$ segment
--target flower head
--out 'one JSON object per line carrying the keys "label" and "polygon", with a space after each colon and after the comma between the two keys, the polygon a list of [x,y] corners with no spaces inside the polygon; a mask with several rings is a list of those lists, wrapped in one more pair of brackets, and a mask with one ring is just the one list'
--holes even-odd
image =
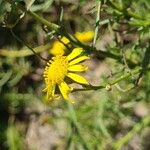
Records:
{"label": "flower head", "polygon": [[84,43],[89,42],[93,39],[94,35],[94,32],[92,31],[87,31],[85,32],[77,32],[76,31],[75,36],[79,41]]}
{"label": "flower head", "polygon": [[65,37],[63,37],[59,40],[61,40],[61,42],[59,41],[55,41],[52,48],[50,49],[50,53],[55,56],[58,55],[64,55],[65,51],[66,48],[64,44],[68,44],[71,42]]}
{"label": "flower head", "polygon": [[[70,44],[69,38],[68,40],[66,37],[63,37],[59,40],[61,41],[55,41],[53,44],[52,48],[50,49],[50,53],[55,56],[58,55],[64,55],[66,50],[66,48],[64,44],[68,45],[69,44]],[[89,42],[93,39],[94,35],[94,32],[92,31],[87,31],[83,32],[76,32],[74,36],[81,42],[85,43]]]}
{"label": "flower head", "polygon": [[68,94],[73,90],[66,82],[67,80],[65,79],[69,78],[73,81],[78,82],[76,83],[87,85],[89,84],[87,80],[83,77],[75,73],[79,72],[83,72],[87,70],[87,66],[80,64],[83,61],[87,59],[89,59],[89,57],[84,55],[81,56],[83,49],[81,48],[76,48],[67,56],[61,55],[57,55],[54,57],[48,62],[46,67],[44,71],[44,75],[46,87],[45,88],[43,91],[47,93],[46,99],[49,101],[53,100],[58,97],[58,93],[62,95],[64,99],[69,100]]}

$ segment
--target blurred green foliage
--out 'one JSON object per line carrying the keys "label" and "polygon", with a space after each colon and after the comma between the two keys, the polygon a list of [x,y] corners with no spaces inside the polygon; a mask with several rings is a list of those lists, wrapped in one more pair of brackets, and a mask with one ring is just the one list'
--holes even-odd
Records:
{"label": "blurred green foliage", "polygon": [[[51,130],[54,126],[55,132],[59,132],[63,128],[62,135],[57,138],[63,141],[56,144],[50,149],[78,150],[87,149],[91,150],[120,149],[131,149],[135,150],[139,149],[148,150],[150,149],[149,139],[150,135],[149,129],[150,119],[150,74],[149,70],[150,56],[150,0],[125,1],[123,0],[82,0],[78,1],[60,0],[24,0],[14,0],[11,5],[8,1],[0,0],[0,93],[0,149],[19,150],[28,149],[30,150],[35,149],[39,150],[34,139],[31,144],[27,143],[29,131],[34,132],[37,130],[30,131],[31,125],[34,121],[37,125],[40,122],[43,129],[47,124]],[[90,63],[94,65],[87,76],[100,85],[103,83],[108,84],[119,79],[127,73],[131,74],[125,80],[121,80],[113,85],[108,90],[104,89],[100,89],[91,91],[79,91],[72,95],[77,99],[74,105],[61,101],[57,101],[47,106],[43,103],[43,93],[42,95],[43,83],[42,74],[45,62],[32,53],[29,53],[30,49],[25,46],[30,44],[30,47],[37,47],[37,53],[46,59],[51,57],[48,50],[50,46],[45,44],[47,43],[51,45],[59,33],[47,30],[47,28],[39,23],[31,16],[18,8],[20,4],[30,10],[42,16],[49,21],[61,24],[60,19],[60,15],[63,7],[63,24],[68,33],[72,34],[76,31],[80,31],[95,30],[97,10],[99,1],[101,5],[100,10],[100,19],[98,23],[99,30],[97,31],[96,44],[97,53],[91,52],[91,57],[92,61]],[[133,76],[131,71],[137,67],[142,67],[142,71]],[[9,32],[12,27],[14,32],[25,44],[21,43]],[[21,55],[11,57],[12,51]],[[105,69],[104,74],[100,68],[101,63]],[[67,123],[61,126],[61,121]],[[40,45],[47,45],[41,49]],[[45,134],[45,142],[48,135]],[[54,138],[52,133],[49,137]],[[138,142],[134,141],[137,136]],[[92,43],[88,44],[92,47]],[[101,50],[105,52],[101,54]],[[47,150],[50,148],[47,145]],[[34,116],[36,119],[32,119]]]}

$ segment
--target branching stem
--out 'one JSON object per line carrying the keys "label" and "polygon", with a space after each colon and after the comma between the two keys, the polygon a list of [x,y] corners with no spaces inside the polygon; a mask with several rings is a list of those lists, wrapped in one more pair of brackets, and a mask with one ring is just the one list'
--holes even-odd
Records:
{"label": "branching stem", "polygon": [[[33,12],[32,13],[29,9],[28,11],[21,5],[17,4],[18,7],[15,8],[17,8],[24,12],[25,12],[34,18],[34,19],[43,24],[46,25],[49,30],[55,30],[57,34],[62,34],[60,35],[64,36],[70,40],[71,43],[75,45],[81,47],[86,50],[89,54],[94,53],[99,55],[103,57],[106,57],[111,58],[117,60],[119,60],[120,63],[121,61],[122,56],[120,55],[113,54],[109,52],[101,50],[97,50],[96,48],[92,46],[86,45],[83,43],[79,41],[72,35],[67,32],[64,28],[59,26],[59,25],[52,23],[48,21],[42,17]],[[129,63],[127,59],[127,64],[128,62],[129,66],[136,66],[136,64],[130,60],[129,59]],[[9,3],[12,4],[13,1],[11,0],[5,0]]]}

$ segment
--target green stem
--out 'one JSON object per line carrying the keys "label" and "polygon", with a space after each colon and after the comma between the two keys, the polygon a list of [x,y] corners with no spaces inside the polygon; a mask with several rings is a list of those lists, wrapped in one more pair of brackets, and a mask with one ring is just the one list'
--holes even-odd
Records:
{"label": "green stem", "polygon": [[[122,57],[121,55],[116,55],[109,52],[104,51],[100,50],[98,50],[94,47],[88,46],[90,45],[84,45],[86,44],[82,43],[76,39],[73,35],[69,34],[64,28],[62,28],[56,24],[52,23],[48,21],[42,17],[33,12],[29,11],[26,11],[26,10],[23,6],[18,4],[16,8],[17,8],[23,11],[23,12],[27,12],[30,15],[36,20],[41,23],[46,25],[50,30],[54,30],[58,33],[62,35],[67,37],[74,45],[82,47],[82,48],[87,50],[85,51],[90,54],[93,53],[98,54],[100,56],[108,57],[116,60],[119,60],[120,63],[122,61],[120,61]],[[126,62],[130,65],[128,66],[135,66],[137,65],[133,62],[129,60],[129,63],[128,61]],[[12,2],[12,0],[6,0],[7,2],[11,4]]]}
{"label": "green stem", "polygon": [[[100,89],[107,88],[109,85],[110,87],[118,83],[123,80],[127,79],[133,76],[134,75],[139,74],[142,70],[144,68],[140,67],[138,68],[137,68],[133,70],[132,70],[128,73],[127,73],[116,79],[107,83],[108,84],[104,83],[103,83],[99,86],[91,86],[93,85],[88,86],[84,89],[74,89],[73,92],[80,91],[84,91],[95,90],[99,90]],[[147,69],[150,70],[150,67]]]}
{"label": "green stem", "polygon": [[147,127],[150,123],[150,116],[146,116],[141,122],[136,124],[130,132],[129,132],[124,136],[115,142],[114,143],[112,148],[114,149],[112,150],[120,150],[122,147],[124,145],[129,141],[133,138],[132,137],[142,130],[143,128]]}
{"label": "green stem", "polygon": [[[20,50],[21,51],[16,50],[12,50],[0,49],[0,56],[13,57],[24,57],[33,55],[34,53],[28,49]],[[39,53],[44,51],[50,47],[50,44],[45,44],[47,45],[42,46],[44,45],[40,46],[39,46],[35,48],[34,49],[35,53]]]}
{"label": "green stem", "polygon": [[5,73],[5,74],[0,81],[0,88],[9,80],[12,74],[12,71],[9,71]]}
{"label": "green stem", "polygon": [[96,24],[94,36],[93,42],[93,46],[95,46],[98,34],[99,25],[100,21],[100,15],[101,5],[101,1],[98,1],[97,15],[96,20]]}
{"label": "green stem", "polygon": [[[110,58],[115,60],[119,62],[120,63],[124,63],[122,60],[122,55],[119,54],[115,54],[107,51],[101,50],[96,50],[95,48],[95,51],[93,47],[93,53],[97,56],[101,58]],[[131,68],[135,67],[139,65],[139,63],[136,63],[130,60],[131,59],[126,59],[126,61],[129,67]]]}
{"label": "green stem", "polygon": [[138,15],[130,10],[126,8],[121,7],[110,0],[108,0],[108,3],[111,7],[124,14],[125,16],[130,17],[141,20],[145,20],[144,19],[143,17]]}
{"label": "green stem", "polygon": [[[48,27],[48,29],[52,30],[56,30],[54,31],[58,32],[60,28],[61,27],[56,24],[52,23],[41,17],[35,13],[30,11],[30,10],[27,11],[25,7],[22,5],[18,3],[17,4],[16,6],[18,7],[15,7],[24,12],[25,12],[30,15],[36,20],[41,23],[42,23]],[[9,3],[12,4],[16,3],[12,0],[5,0]]]}
{"label": "green stem", "polygon": [[51,30],[56,30],[54,31],[58,32],[60,28],[61,27],[56,24],[52,23],[41,17],[35,13],[30,11],[28,11],[26,12],[30,15],[39,22],[40,22],[47,26],[47,28]]}
{"label": "green stem", "polygon": [[80,130],[79,126],[77,122],[76,114],[73,106],[70,102],[67,102],[68,109],[70,117],[71,122],[73,126],[74,127],[76,132],[80,139],[80,141],[82,144],[85,150],[91,150],[88,144],[84,139]]}
{"label": "green stem", "polygon": [[140,73],[142,69],[142,67],[136,69],[132,71],[131,71],[124,75],[123,75],[114,81],[110,82],[110,85],[114,85],[119,82],[123,80],[127,79],[132,76]]}
{"label": "green stem", "polygon": [[149,19],[145,18],[144,17],[137,14],[133,12],[129,9],[121,7],[110,0],[108,2],[108,3],[111,7],[122,13],[122,15],[126,16],[127,17],[133,18],[136,20],[129,22],[130,25],[139,27],[143,26],[141,27],[150,27],[150,23]]}

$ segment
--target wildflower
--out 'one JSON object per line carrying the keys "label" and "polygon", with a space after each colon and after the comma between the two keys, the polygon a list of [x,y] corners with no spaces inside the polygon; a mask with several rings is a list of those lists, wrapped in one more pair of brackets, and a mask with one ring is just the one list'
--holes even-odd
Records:
{"label": "wildflower", "polygon": [[[66,48],[64,44],[68,45],[70,43],[69,39],[65,38],[67,37],[63,37],[59,40],[61,41],[55,41],[51,49],[50,48],[50,53],[55,56],[58,55],[64,55],[65,53]],[[94,32],[92,31],[88,31],[84,32],[76,32],[74,36],[81,42],[85,43],[89,42],[93,39],[94,35]]]}
{"label": "wildflower", "polygon": [[66,45],[70,43],[70,42],[66,37],[62,37],[60,40],[62,41],[62,43],[59,41],[55,41],[52,48],[50,49],[50,53],[55,56],[58,55],[64,55],[65,51],[66,48],[64,44],[66,44]]}
{"label": "wildflower", "polygon": [[69,100],[68,94],[73,90],[66,82],[67,80],[65,79],[69,78],[73,81],[78,82],[76,83],[87,85],[89,84],[87,80],[83,77],[75,73],[79,72],[83,72],[87,70],[87,66],[80,64],[83,61],[87,59],[89,59],[89,57],[84,55],[81,56],[83,49],[81,48],[74,48],[72,52],[67,56],[61,55],[57,55],[54,57],[48,62],[44,72],[44,75],[46,87],[43,91],[47,93],[46,95],[46,99],[49,101],[53,100],[58,97],[58,94],[61,94],[65,100]]}
{"label": "wildflower", "polygon": [[94,32],[92,31],[88,31],[86,32],[77,32],[75,33],[75,37],[81,42],[85,43],[91,41],[92,40],[94,36]]}

